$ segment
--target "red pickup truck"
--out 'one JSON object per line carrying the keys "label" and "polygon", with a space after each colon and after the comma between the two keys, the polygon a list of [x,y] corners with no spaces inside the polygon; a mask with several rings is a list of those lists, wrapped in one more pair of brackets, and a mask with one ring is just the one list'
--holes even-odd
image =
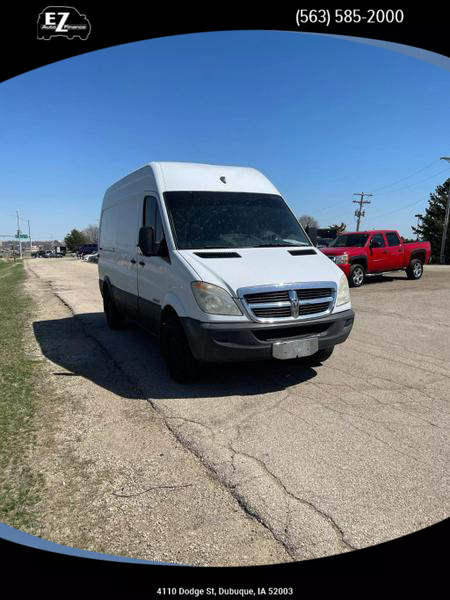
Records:
{"label": "red pickup truck", "polygon": [[371,230],[373,231],[347,232],[340,235],[327,247],[320,249],[340,267],[347,276],[351,287],[358,287],[363,284],[366,274],[374,274],[388,271],[405,270],[409,279],[419,279],[423,272],[423,265],[430,262],[431,251],[430,242],[422,242],[404,243],[398,232],[394,230]]}

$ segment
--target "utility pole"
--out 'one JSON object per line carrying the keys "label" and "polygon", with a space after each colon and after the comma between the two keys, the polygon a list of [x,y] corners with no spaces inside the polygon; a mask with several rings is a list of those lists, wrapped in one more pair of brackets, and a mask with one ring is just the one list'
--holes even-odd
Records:
{"label": "utility pole", "polygon": [[[416,214],[414,215],[417,219],[417,227],[418,229],[420,222],[420,218],[421,220],[422,216],[421,214]],[[418,233],[416,231],[416,241],[419,241]]]}
{"label": "utility pole", "polygon": [[[450,205],[450,185],[449,187],[447,201],[444,220],[443,230],[441,243],[440,258],[440,263],[445,265],[445,250],[448,228],[449,221]],[[450,157],[441,157],[441,160],[445,160],[450,162]]]}
{"label": "utility pole", "polygon": [[20,227],[20,223],[19,210],[17,210],[17,232],[19,243],[19,256],[21,260],[22,258],[22,246],[21,239],[20,234],[21,236]]}
{"label": "utility pole", "polygon": [[360,221],[361,217],[365,215],[365,211],[361,210],[364,204],[369,204],[372,202],[369,200],[364,200],[365,196],[369,197],[373,195],[372,194],[364,193],[355,193],[352,195],[355,195],[360,196],[360,200],[353,200],[353,203],[355,203],[359,204],[359,210],[358,208],[355,212],[355,216],[357,217],[357,222],[356,231],[359,231]]}
{"label": "utility pole", "polygon": [[29,233],[30,249],[30,257],[31,259],[32,247],[31,230],[30,227],[30,220],[28,220],[28,229]]}

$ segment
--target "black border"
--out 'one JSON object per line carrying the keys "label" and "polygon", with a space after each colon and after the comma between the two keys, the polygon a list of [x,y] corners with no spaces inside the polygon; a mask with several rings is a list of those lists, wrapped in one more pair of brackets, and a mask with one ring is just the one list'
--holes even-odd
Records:
{"label": "black border", "polygon": [[[328,34],[357,37],[391,42],[419,48],[450,57],[450,46],[448,42],[448,20],[440,4],[374,5],[377,10],[402,9],[405,16],[403,23],[387,24],[354,24],[339,25],[331,22],[330,26],[314,24],[296,26],[296,12],[303,6],[272,7],[240,4],[210,5],[200,8],[187,2],[180,5],[144,3],[131,1],[114,8],[75,1],[74,6],[81,14],[85,14],[91,25],[91,32],[87,40],[70,40],[60,37],[46,41],[37,39],[37,19],[42,10],[51,5],[39,2],[33,3],[36,8],[11,4],[2,8],[3,35],[1,39],[2,50],[1,81],[42,66],[77,55],[108,47],[152,38],[194,33],[231,30],[272,30]],[[333,14],[334,10],[344,5],[320,5]]]}
{"label": "black border", "polygon": [[[2,48],[1,81],[54,62],[107,47],[153,38],[202,32],[233,30],[277,30],[350,36],[391,42],[450,56],[448,40],[448,20],[443,12],[443,4],[414,4],[395,6],[375,5],[378,9],[401,8],[406,13],[405,21],[399,25],[361,25],[302,26],[300,30],[295,23],[295,11],[302,6],[280,8],[236,5],[209,5],[199,9],[195,4],[172,5],[125,3],[117,8],[75,2],[73,6],[91,22],[91,33],[87,41],[56,38],[46,41],[36,39],[37,15],[49,4],[35,3],[35,7],[15,5],[2,7],[3,35],[1,39]],[[426,574],[438,579],[446,572],[445,548],[449,524],[447,520],[399,539],[365,549],[325,558],[282,565],[270,565],[261,567],[193,568],[147,565],[82,558],[44,551],[0,539],[1,570],[6,575],[24,564],[27,572],[41,576],[78,577],[88,576],[107,577],[110,582],[125,582],[128,588],[141,581],[147,582],[147,596],[155,597],[157,586],[195,586],[203,589],[207,586],[240,587],[245,581],[254,586],[292,585],[301,594],[303,578],[310,577],[354,578]],[[342,5],[321,5],[332,11]]]}

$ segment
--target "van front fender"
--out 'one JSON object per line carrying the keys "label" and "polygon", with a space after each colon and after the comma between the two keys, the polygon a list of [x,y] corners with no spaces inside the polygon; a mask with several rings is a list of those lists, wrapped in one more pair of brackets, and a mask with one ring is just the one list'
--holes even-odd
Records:
{"label": "van front fender", "polygon": [[[182,301],[180,297],[173,292],[170,292],[165,296],[161,306],[162,311],[168,307],[172,307],[175,311],[179,317],[186,317],[192,315],[192,306],[187,306],[185,301]],[[195,302],[194,298],[192,296],[192,301]]]}

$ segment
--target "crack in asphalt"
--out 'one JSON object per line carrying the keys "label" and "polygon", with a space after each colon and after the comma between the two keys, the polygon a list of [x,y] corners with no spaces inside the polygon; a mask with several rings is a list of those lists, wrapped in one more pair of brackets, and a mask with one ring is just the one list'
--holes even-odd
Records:
{"label": "crack in asphalt", "polygon": [[[318,507],[312,502],[296,495],[288,489],[284,483],[269,469],[263,460],[248,453],[237,449],[233,444],[237,442],[241,434],[240,422],[237,426],[238,432],[233,441],[228,441],[228,445],[217,444],[222,450],[231,452],[230,464],[232,468],[232,476],[228,478],[219,472],[201,451],[193,446],[191,438],[185,435],[183,438],[190,448],[215,474],[219,479],[231,492],[243,508],[269,530],[278,541],[283,544],[287,552],[294,560],[298,559],[299,544],[294,543],[289,532],[292,522],[293,511],[290,506],[289,498],[311,509],[332,528],[339,546],[346,551],[357,549],[345,539],[345,534],[341,527],[337,524],[333,517]],[[236,457],[244,457],[258,464],[266,475],[284,495],[286,504],[285,509],[286,514],[283,529],[278,529],[274,523],[269,520],[255,504],[255,499],[250,499],[239,489],[256,477],[243,480],[234,480],[240,475],[236,462]],[[216,434],[209,426],[202,422],[177,416],[167,418],[189,423],[193,423],[202,427],[214,438]],[[179,432],[168,423],[168,427],[179,437]],[[253,415],[267,412],[267,409],[251,414]],[[277,405],[282,403],[278,400]]]}
{"label": "crack in asphalt", "polygon": [[[326,522],[330,524],[338,538],[339,543],[347,550],[355,550],[356,548],[346,541],[344,532],[331,515],[322,510],[311,501],[299,497],[289,490],[283,482],[275,474],[270,471],[265,462],[261,459],[245,452],[236,450],[230,443],[230,449],[240,456],[244,456],[249,459],[254,461],[262,467],[267,474],[283,491],[287,496],[303,505],[307,506],[323,518]],[[292,542],[286,541],[285,543],[292,547]],[[295,552],[295,547],[291,550]]]}

